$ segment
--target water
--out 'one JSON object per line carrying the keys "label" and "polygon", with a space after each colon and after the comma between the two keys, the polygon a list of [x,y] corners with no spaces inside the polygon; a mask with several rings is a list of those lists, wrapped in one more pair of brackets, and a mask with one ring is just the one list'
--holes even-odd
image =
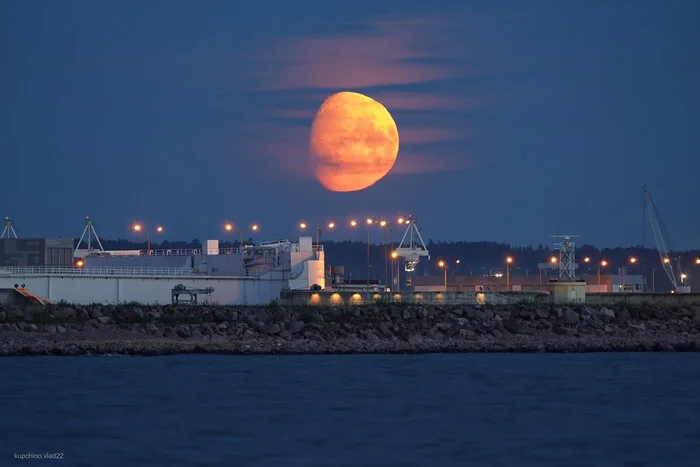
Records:
{"label": "water", "polygon": [[[382,356],[273,356],[245,357],[200,355],[146,358],[134,357],[45,357],[0,359],[0,465],[133,466],[440,466],[700,466],[700,354],[639,354],[491,354]],[[15,454],[62,453],[61,460],[17,460]]]}

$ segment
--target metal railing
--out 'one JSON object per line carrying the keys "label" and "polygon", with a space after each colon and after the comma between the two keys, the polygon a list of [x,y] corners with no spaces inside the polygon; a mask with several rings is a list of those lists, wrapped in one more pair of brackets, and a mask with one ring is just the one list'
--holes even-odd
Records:
{"label": "metal railing", "polygon": [[197,276],[190,268],[147,267],[64,267],[42,266],[36,266],[34,267],[0,267],[0,274],[5,273],[24,276],[38,275],[79,276],[125,276],[129,277],[140,276]]}

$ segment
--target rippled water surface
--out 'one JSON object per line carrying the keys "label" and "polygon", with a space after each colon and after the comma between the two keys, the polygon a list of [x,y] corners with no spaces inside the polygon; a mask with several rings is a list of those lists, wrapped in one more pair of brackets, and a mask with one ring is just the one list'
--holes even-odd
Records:
{"label": "rippled water surface", "polygon": [[[700,466],[700,353],[641,354],[493,354],[381,356],[268,356],[78,357],[0,358],[0,465],[128,466],[133,465],[184,466],[616,466]],[[62,459],[18,459],[24,454],[62,453]]]}

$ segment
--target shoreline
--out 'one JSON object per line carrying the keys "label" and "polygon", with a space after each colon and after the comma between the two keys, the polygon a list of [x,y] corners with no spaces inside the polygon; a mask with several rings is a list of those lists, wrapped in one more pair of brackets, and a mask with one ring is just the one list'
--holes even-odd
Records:
{"label": "shoreline", "polygon": [[465,306],[404,305],[378,304],[343,308],[292,306],[255,307],[100,305],[85,306],[55,305],[45,308],[33,306],[0,306],[0,356],[27,356],[128,355],[153,356],[183,354],[279,355],[474,353],[565,353],[657,351],[700,352],[700,307],[668,308],[647,305],[633,308],[554,307],[549,305]]}

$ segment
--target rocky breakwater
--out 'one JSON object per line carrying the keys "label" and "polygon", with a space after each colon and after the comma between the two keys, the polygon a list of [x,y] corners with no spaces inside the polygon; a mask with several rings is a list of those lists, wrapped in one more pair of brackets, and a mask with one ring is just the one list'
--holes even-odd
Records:
{"label": "rocky breakwater", "polygon": [[249,307],[100,305],[86,306],[54,305],[44,308],[33,306],[7,306],[0,308],[0,355],[61,355],[106,354],[162,355],[180,353],[212,353],[245,354],[474,352],[571,352],[606,351],[700,351],[700,307],[680,308],[645,307],[633,308],[549,307],[525,305],[501,306],[435,306],[378,304],[380,305],[336,308],[289,306]]}

